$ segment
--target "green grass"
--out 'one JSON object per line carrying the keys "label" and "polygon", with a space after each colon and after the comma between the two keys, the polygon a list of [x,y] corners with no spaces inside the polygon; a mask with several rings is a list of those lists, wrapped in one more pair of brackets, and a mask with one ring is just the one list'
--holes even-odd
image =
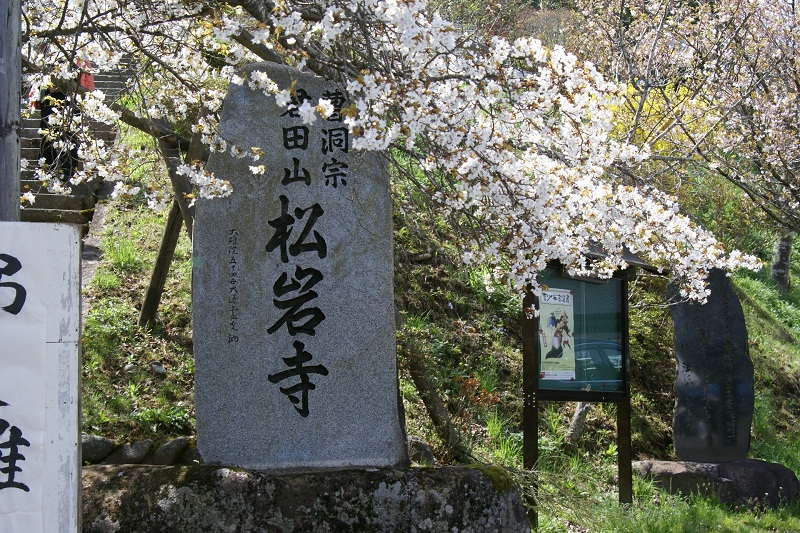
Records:
{"label": "green grass", "polygon": [[144,267],[144,262],[138,253],[134,242],[126,238],[110,236],[103,242],[103,247],[104,253],[110,265],[114,271],[122,273],[128,272],[132,273],[137,271]]}
{"label": "green grass", "polygon": [[[773,283],[766,278],[766,273],[753,274],[740,274],[735,279],[745,314],[748,331],[751,358],[755,368],[755,406],[750,457],[782,463],[796,472],[800,472],[800,434],[797,429],[800,424],[800,355],[797,348],[800,335],[800,293],[797,289],[782,298],[774,289]],[[798,279],[798,272],[793,272],[794,280]]]}
{"label": "green grass", "polygon": [[119,287],[120,281],[119,277],[110,269],[98,269],[94,274],[92,280],[92,284],[99,292],[111,291]]}
{"label": "green grass", "polygon": [[[635,531],[645,533],[690,533],[713,532],[739,533],[762,532],[795,532],[800,526],[796,509],[772,512],[731,511],[713,499],[698,497],[688,499],[672,498],[665,499],[663,495],[654,489],[638,494],[637,500],[646,502],[627,507],[612,507],[601,516],[602,524],[596,531],[621,532]],[[645,499],[648,494],[652,494],[649,500]]]}
{"label": "green grass", "polygon": [[[83,328],[83,387],[82,418],[83,430],[126,441],[142,438],[153,438],[162,442],[176,435],[193,435],[193,361],[191,352],[190,305],[190,245],[184,234],[181,238],[159,310],[161,319],[152,331],[136,326],[138,314],[165,222],[165,214],[143,209],[133,201],[114,202],[107,207],[104,232],[101,238],[102,258],[92,283],[84,289],[90,306]],[[168,370],[166,375],[155,374],[150,365],[158,360]]]}
{"label": "green grass", "polygon": [[516,467],[522,463],[522,452],[523,440],[521,432],[509,432],[506,428],[506,421],[499,417],[496,409],[489,412],[486,418],[486,430],[492,456],[494,462],[502,466],[511,467]]}

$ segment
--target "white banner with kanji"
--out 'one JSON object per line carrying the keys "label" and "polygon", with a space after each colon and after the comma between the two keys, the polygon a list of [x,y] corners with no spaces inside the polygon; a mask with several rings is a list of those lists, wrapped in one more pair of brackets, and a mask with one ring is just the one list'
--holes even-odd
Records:
{"label": "white banner with kanji", "polygon": [[80,228],[73,225],[7,222],[0,224],[0,378],[0,531],[53,532],[75,532],[78,526],[78,506],[80,485],[79,422],[80,250]]}

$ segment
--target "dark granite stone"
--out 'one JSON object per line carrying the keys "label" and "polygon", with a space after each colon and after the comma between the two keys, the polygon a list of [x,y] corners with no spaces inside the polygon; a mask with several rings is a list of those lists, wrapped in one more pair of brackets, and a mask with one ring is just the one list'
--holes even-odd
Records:
{"label": "dark granite stone", "polygon": [[416,436],[409,436],[408,441],[410,461],[419,465],[435,465],[435,458],[432,450],[429,444],[421,438]]}
{"label": "dark granite stone", "polygon": [[162,445],[154,452],[150,463],[156,465],[171,465],[176,464],[190,444],[189,437],[182,436],[173,439]]}
{"label": "dark granite stone", "polygon": [[153,445],[153,441],[147,438],[147,440],[126,444],[118,448],[107,457],[101,464],[109,465],[130,464],[140,464],[148,454]]}
{"label": "dark granite stone", "polygon": [[722,478],[733,480],[736,490],[735,498],[727,502],[735,504],[749,506],[766,506],[772,508],[787,505],[795,499],[800,491],[800,483],[792,470],[780,464],[757,460],[748,460],[719,464],[719,473]]}
{"label": "dark granite stone", "polygon": [[189,446],[185,451],[182,456],[180,461],[176,464],[186,466],[194,466],[204,464],[204,461],[197,447],[195,446]]}
{"label": "dark granite stone", "polygon": [[95,464],[106,458],[116,447],[115,442],[111,439],[105,437],[89,434],[83,434],[81,440],[81,448],[82,460],[86,463]]}
{"label": "dark granite stone", "polygon": [[[753,366],[749,356],[746,327],[741,306],[724,271],[714,269],[709,278],[711,293],[705,305],[684,302],[671,307],[675,331],[675,348],[677,360],[676,403],[673,424],[675,450],[682,461],[719,462],[744,460],[748,453],[754,401]],[[675,287],[669,287],[670,297],[676,297]]]}

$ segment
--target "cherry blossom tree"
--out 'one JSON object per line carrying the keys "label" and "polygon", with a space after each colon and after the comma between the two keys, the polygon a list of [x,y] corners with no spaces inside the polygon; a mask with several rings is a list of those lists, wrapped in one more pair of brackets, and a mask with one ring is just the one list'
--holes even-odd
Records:
{"label": "cherry blossom tree", "polygon": [[[508,40],[465,32],[420,0],[350,0],[290,1],[242,0],[227,2],[87,0],[79,3],[48,0],[24,1],[23,49],[26,80],[35,87],[54,85],[71,89],[70,106],[51,120],[51,128],[67,126],[79,136],[84,169],[73,178],[73,183],[95,176],[118,181],[117,193],[135,193],[126,182],[116,152],[125,148],[92,141],[85,120],[123,121],[149,132],[173,149],[184,150],[191,134],[209,150],[253,159],[252,172],[261,173],[261,150],[231,145],[216,133],[217,116],[228,84],[243,84],[273,96],[280,106],[294,106],[308,124],[333,112],[332,101],[300,102],[292,87],[281,87],[260,70],[243,77],[235,67],[254,61],[282,62],[340,83],[351,105],[342,110],[356,149],[380,151],[389,158],[398,177],[417,183],[431,204],[464,229],[464,260],[490,263],[520,291],[530,284],[537,291],[536,274],[554,259],[576,272],[608,276],[625,265],[622,251],[627,248],[681,280],[684,296],[703,300],[707,293],[704,279],[710,268],[756,267],[755,260],[738,252],[726,253],[714,237],[680,214],[676,201],[653,186],[636,179],[648,166],[648,144],[616,139],[617,108],[625,103],[626,88],[604,78],[590,62],[582,62],[559,46],[549,49],[533,38]],[[129,61],[133,71],[128,96],[114,104],[105,103],[104,95],[75,88],[78,66],[89,62],[99,72]],[[234,193],[228,183],[204,171],[201,156],[174,167],[173,189],[186,199],[178,178],[189,178],[204,198]],[[38,175],[56,189],[62,186],[40,166]],[[160,191],[146,192],[154,204],[171,196]],[[588,252],[600,249],[604,258],[594,261]]]}
{"label": "cherry blossom tree", "polygon": [[622,114],[628,118],[619,124],[618,137],[650,149],[649,172],[638,176],[661,189],[674,192],[697,175],[717,174],[743,190],[784,233],[777,243],[779,270],[787,273],[792,234],[800,229],[800,140],[798,122],[800,105],[799,22],[794,2],[767,2],[760,0],[727,0],[704,3],[669,0],[578,0],[584,17],[584,54],[596,60],[602,71],[616,81],[628,83]]}

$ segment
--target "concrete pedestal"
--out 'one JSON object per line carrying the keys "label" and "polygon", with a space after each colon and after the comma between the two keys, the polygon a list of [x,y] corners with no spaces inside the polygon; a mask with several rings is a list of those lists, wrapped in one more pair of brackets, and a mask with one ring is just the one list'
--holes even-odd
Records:
{"label": "concrete pedestal", "polygon": [[741,505],[749,507],[764,506],[774,509],[791,503],[798,495],[800,484],[794,473],[784,465],[757,460],[745,460],[722,463],[713,463],[658,461],[641,461],[633,463],[633,470],[644,477],[651,477],[656,482],[671,492],[687,495],[694,494],[717,495],[722,502],[733,505]]}
{"label": "concrete pedestal", "polygon": [[120,531],[191,533],[230,531],[299,532],[416,532],[529,533],[530,528],[520,496],[509,474],[500,467],[460,467],[351,470],[275,475],[260,472],[214,466],[175,467],[127,465],[84,467],[83,472],[83,529],[84,533]]}

